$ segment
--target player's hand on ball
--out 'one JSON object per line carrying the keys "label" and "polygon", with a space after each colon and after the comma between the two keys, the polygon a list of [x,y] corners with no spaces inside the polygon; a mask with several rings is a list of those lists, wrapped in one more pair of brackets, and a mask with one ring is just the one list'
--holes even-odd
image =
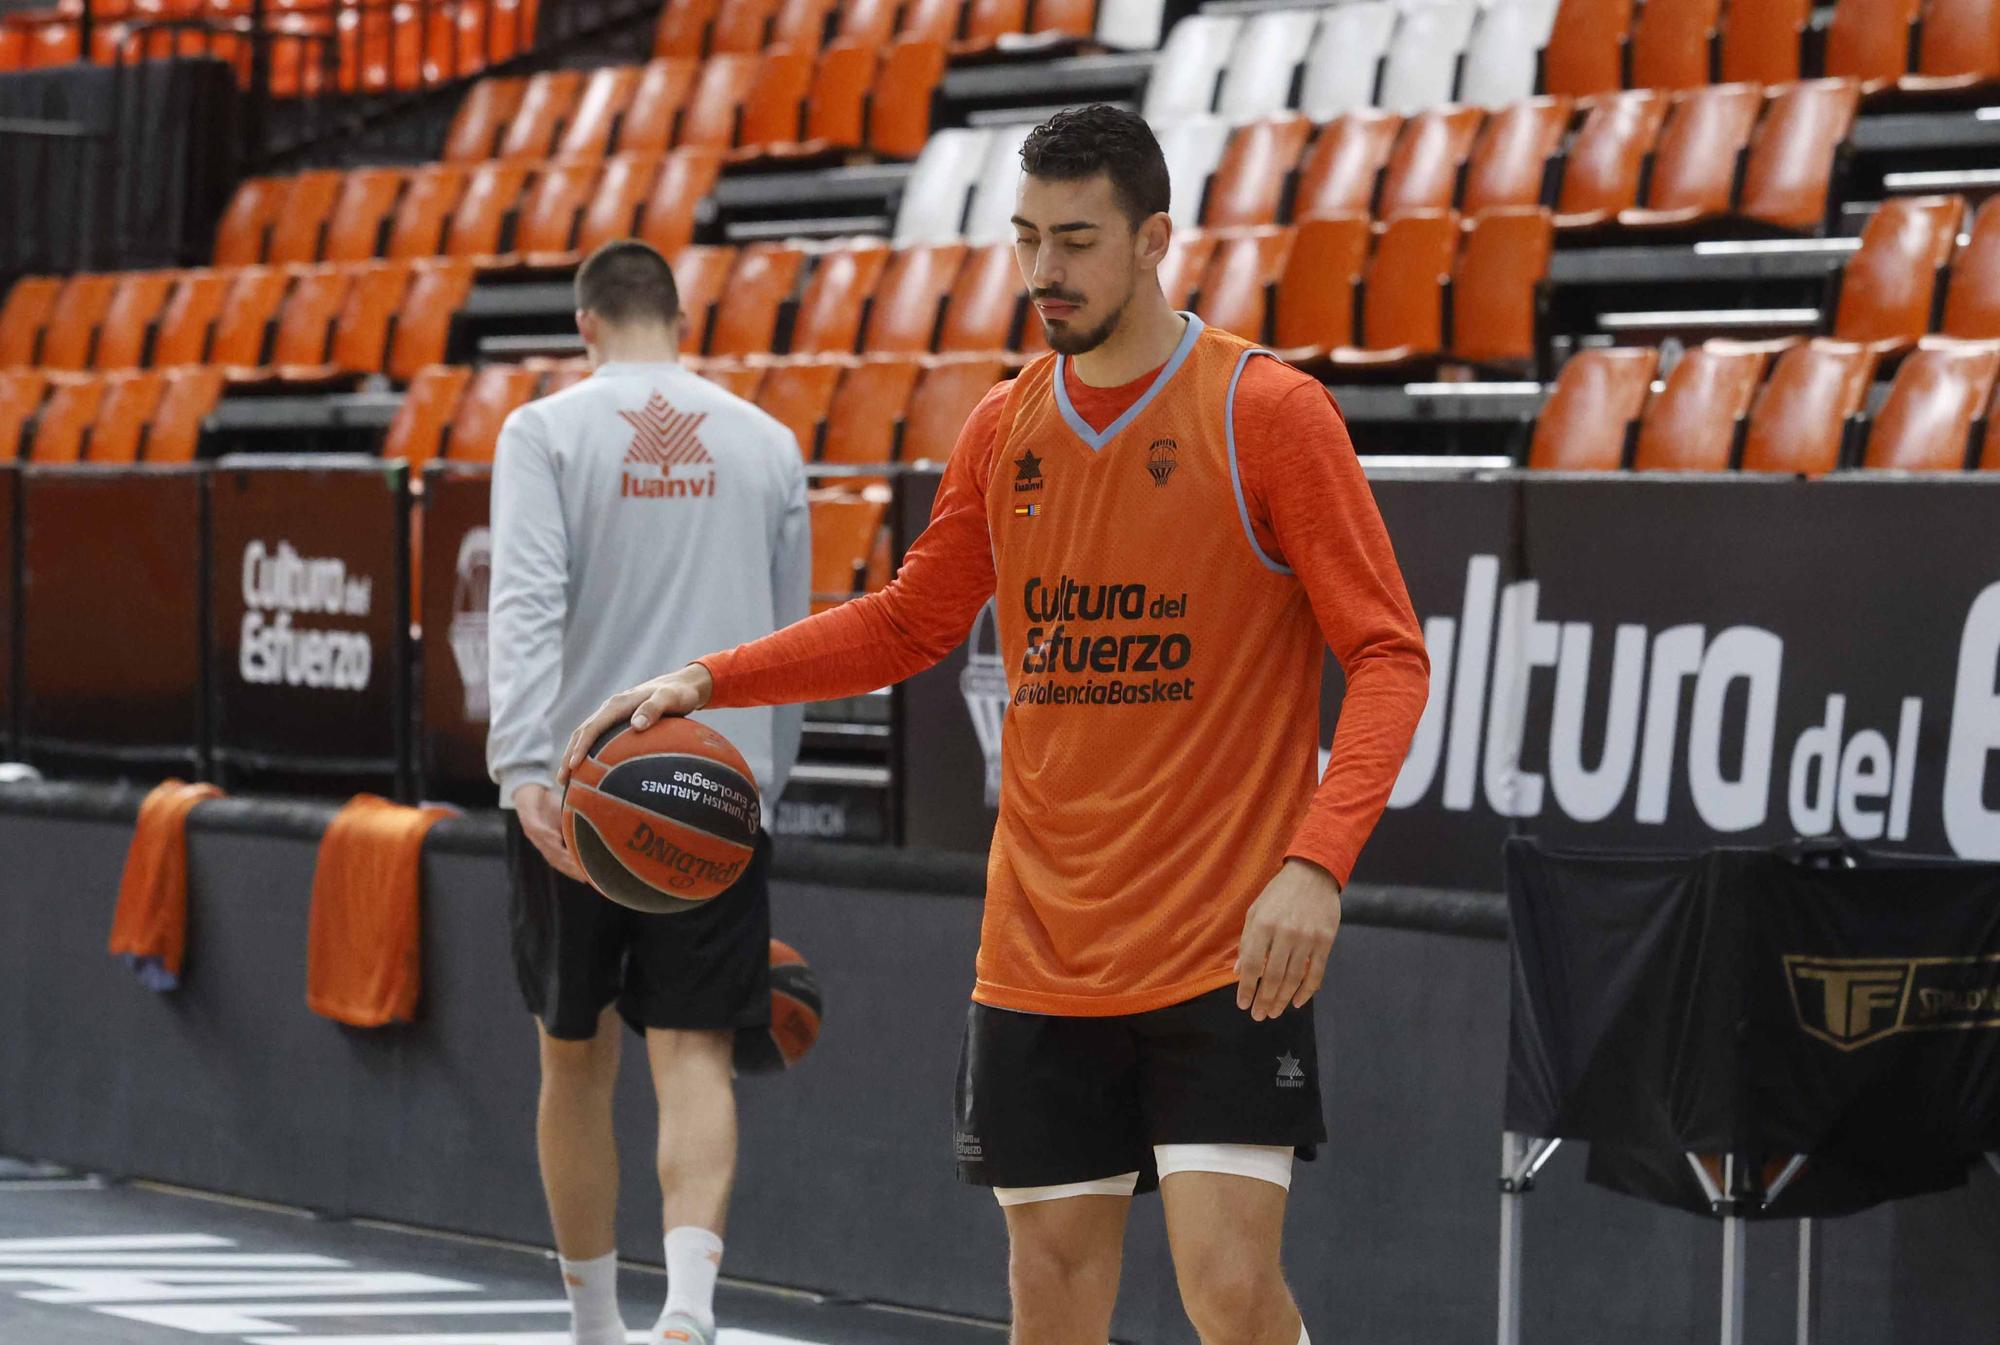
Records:
{"label": "player's hand on ball", "polygon": [[1237,1004],[1259,1021],[1276,1017],[1288,1007],[1302,1008],[1319,989],[1341,919],[1340,885],[1327,871],[1299,859],[1288,859],[1251,907],[1246,920],[1239,951]]}
{"label": "player's hand on ball", "polygon": [[518,787],[513,797],[516,813],[525,835],[554,869],[578,882],[588,882],[586,876],[567,846],[563,832],[560,806],[555,793],[543,785],[529,784]]}
{"label": "player's hand on ball", "polygon": [[564,785],[603,732],[627,720],[634,729],[645,729],[662,718],[687,715],[706,705],[714,687],[708,669],[697,663],[649,681],[610,698],[570,736],[558,773],[558,785]]}

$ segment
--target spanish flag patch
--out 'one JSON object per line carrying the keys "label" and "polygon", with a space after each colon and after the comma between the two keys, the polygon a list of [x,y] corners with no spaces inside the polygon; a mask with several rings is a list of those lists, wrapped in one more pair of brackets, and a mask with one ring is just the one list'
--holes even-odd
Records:
{"label": "spanish flag patch", "polygon": [[1025,504],[1014,507],[1013,513],[1017,516],[1024,517],[1035,517],[1040,514],[1041,508],[1039,504]]}

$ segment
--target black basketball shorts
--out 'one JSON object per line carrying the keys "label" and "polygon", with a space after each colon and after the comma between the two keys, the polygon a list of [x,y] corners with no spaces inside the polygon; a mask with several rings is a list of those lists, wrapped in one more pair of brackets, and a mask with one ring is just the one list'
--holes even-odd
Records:
{"label": "black basketball shorts", "polygon": [[524,1002],[552,1037],[577,1041],[594,1036],[602,1010],[613,1002],[632,1029],[733,1029],[768,1025],[770,1015],[768,870],[771,845],[768,836],[760,832],[751,863],[735,884],[696,910],[651,916],[614,903],[594,889],[556,872],[527,838],[516,816],[508,811],[507,839],[513,960]]}
{"label": "black basketball shorts", "polygon": [[958,1076],[954,1146],[959,1175],[967,1183],[1002,1188],[1042,1187],[1094,1181],[1138,1171],[1140,1192],[1158,1186],[1152,1146],[1194,1144],[1292,1146],[1308,1160],[1325,1137],[1312,1008],[1290,1009],[1261,1023],[1236,1005],[1233,984],[1185,1002],[1145,1013],[1113,1017],[1057,1017],[973,1005],[969,1013]]}

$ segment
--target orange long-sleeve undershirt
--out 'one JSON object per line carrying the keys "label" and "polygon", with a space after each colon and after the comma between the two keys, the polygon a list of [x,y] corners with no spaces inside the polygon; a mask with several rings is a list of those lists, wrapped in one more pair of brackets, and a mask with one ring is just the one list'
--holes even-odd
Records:
{"label": "orange long-sleeve undershirt", "polygon": [[[1429,663],[1395,555],[1340,414],[1322,384],[1274,359],[1254,359],[1246,366],[1238,387],[1235,413],[1237,459],[1252,529],[1265,553],[1294,570],[1347,683],[1327,768],[1287,852],[1329,871],[1343,885],[1385,805],[1429,692]],[[888,587],[728,651],[699,659],[713,677],[715,706],[778,704],[860,694],[895,682],[935,664],[961,644],[996,583],[985,497],[1007,385],[1001,383],[986,396],[967,420],[941,482],[931,520]],[[1114,388],[1091,388],[1066,364],[1067,390],[1078,413],[1095,428],[1110,424],[1144,392],[1154,374]]]}

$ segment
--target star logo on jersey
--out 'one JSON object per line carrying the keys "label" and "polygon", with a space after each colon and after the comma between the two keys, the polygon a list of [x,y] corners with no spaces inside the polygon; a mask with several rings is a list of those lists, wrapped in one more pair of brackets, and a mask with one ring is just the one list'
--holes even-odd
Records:
{"label": "star logo on jersey", "polygon": [[1157,487],[1164,487],[1177,465],[1177,442],[1171,438],[1160,438],[1149,445],[1146,469]]}
{"label": "star logo on jersey", "polygon": [[1298,1088],[1304,1085],[1307,1077],[1295,1055],[1282,1053],[1278,1058],[1276,1085],[1280,1088]]}
{"label": "star logo on jersey", "polygon": [[716,481],[713,458],[697,433],[707,414],[679,412],[656,391],[641,409],[617,413],[636,431],[625,458],[626,470],[621,473],[620,498],[706,498],[715,495]]}
{"label": "star logo on jersey", "polygon": [[1014,488],[1017,493],[1043,490],[1045,484],[1042,469],[1042,460],[1034,455],[1031,450],[1025,450],[1015,461],[1017,472]]}

